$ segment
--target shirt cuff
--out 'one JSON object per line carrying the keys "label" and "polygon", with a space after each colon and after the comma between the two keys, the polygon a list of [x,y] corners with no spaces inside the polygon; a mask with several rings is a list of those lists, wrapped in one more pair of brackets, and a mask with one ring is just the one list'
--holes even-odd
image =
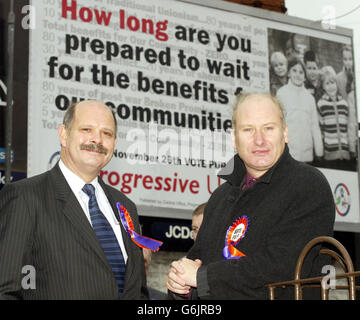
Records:
{"label": "shirt cuff", "polygon": [[202,266],[198,269],[197,274],[197,293],[199,298],[203,298],[210,295],[210,289],[208,284],[207,273],[207,266]]}

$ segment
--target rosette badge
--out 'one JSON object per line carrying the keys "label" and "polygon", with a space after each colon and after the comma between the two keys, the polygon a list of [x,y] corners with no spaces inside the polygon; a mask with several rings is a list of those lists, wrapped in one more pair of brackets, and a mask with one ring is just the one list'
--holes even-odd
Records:
{"label": "rosette badge", "polygon": [[130,215],[125,207],[119,202],[117,202],[117,207],[120,215],[120,219],[128,235],[135,244],[140,247],[148,249],[154,252],[158,251],[160,246],[164,243],[163,242],[137,234],[134,230],[134,226],[132,221]]}
{"label": "rosette badge", "polygon": [[225,246],[223,250],[223,255],[225,259],[238,259],[246,255],[234,247],[244,238],[247,231],[249,223],[249,220],[247,216],[241,216],[228,228],[225,239]]}

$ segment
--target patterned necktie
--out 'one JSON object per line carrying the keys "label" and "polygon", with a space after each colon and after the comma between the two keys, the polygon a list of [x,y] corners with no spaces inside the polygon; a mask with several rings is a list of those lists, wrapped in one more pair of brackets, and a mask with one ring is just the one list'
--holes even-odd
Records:
{"label": "patterned necktie", "polygon": [[93,228],[97,236],[101,246],[112,269],[114,273],[118,286],[119,292],[119,296],[121,296],[123,291],[124,283],[125,270],[126,268],[123,256],[118,242],[112,227],[104,215],[101,211],[98,205],[95,194],[95,187],[91,184],[85,184],[82,191],[89,196],[89,208],[90,216]]}

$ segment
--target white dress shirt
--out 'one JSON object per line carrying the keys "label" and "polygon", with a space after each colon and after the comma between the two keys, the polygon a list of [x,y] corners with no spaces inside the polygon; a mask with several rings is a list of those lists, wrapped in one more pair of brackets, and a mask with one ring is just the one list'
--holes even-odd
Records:
{"label": "white dress shirt", "polygon": [[[121,228],[124,227],[118,221],[107,198],[96,177],[91,183],[95,188],[95,193],[99,207],[102,212],[112,227],[119,244],[121,250],[126,264],[128,257],[125,248],[122,236]],[[90,224],[92,225],[88,206],[89,198],[82,190],[82,189],[86,183],[78,176],[65,166],[65,165],[60,159],[59,164],[60,169],[64,175],[66,180],[80,204]]]}

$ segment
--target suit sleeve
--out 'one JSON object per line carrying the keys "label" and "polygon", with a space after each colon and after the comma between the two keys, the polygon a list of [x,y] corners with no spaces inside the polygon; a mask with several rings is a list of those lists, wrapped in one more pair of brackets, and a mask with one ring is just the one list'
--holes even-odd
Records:
{"label": "suit sleeve", "polygon": [[0,194],[0,299],[22,299],[22,281],[25,276],[22,272],[23,268],[29,264],[29,259],[32,242],[33,219],[27,203],[14,185],[10,184],[4,187]]}

